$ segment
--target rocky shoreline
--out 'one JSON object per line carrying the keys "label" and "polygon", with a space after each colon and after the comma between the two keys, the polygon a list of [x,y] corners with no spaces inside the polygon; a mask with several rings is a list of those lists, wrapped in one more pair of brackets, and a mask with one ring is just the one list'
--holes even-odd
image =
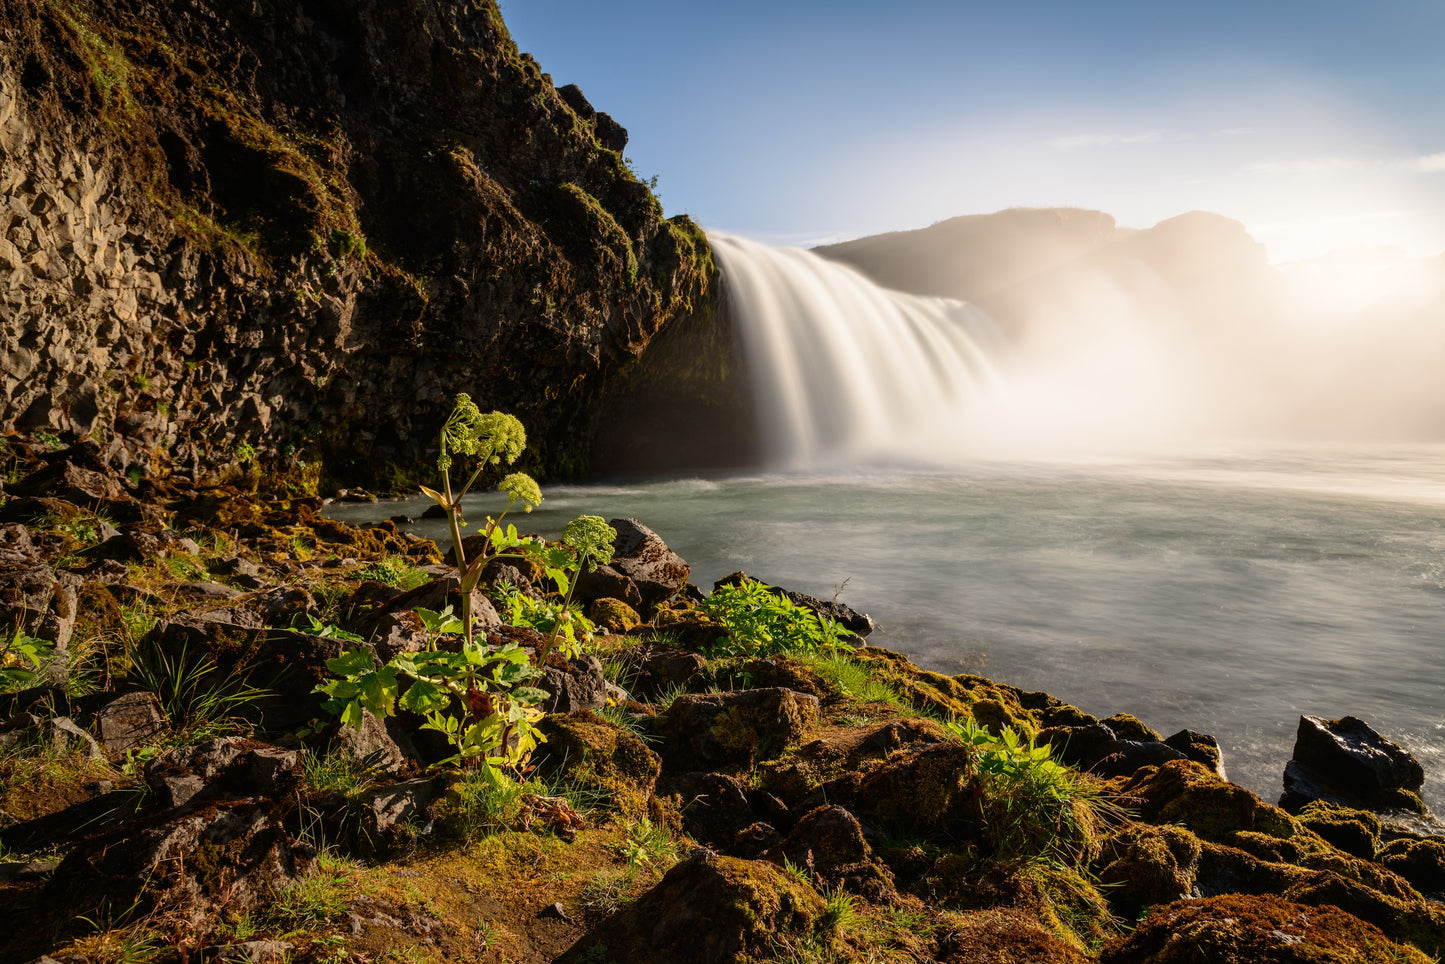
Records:
{"label": "rocky shoreline", "polygon": [[[1165,738],[1126,713],[1101,721],[1056,698],[974,676],[927,673],[898,654],[865,646],[766,649],[716,612],[718,593],[751,584],[739,573],[703,594],[663,538],[635,520],[615,520],[614,560],[577,580],[586,615],[575,649],[543,659],[538,746],[523,772],[491,779],[480,769],[439,764],[449,747],[406,711],[345,728],[322,709],[330,661],[360,649],[380,660],[449,643],[435,616],[462,601],[457,577],[436,545],[386,522],[358,528],[322,516],[323,500],[288,479],[237,469],[224,484],[117,475],[93,445],[8,436],[0,453],[0,619],[8,632],[0,697],[0,961],[708,961],[1428,961],[1445,951],[1445,838],[1415,833],[1390,812],[1421,812],[1419,765],[1357,721],[1304,721],[1281,807],[1228,782],[1215,741],[1189,729]],[[517,560],[487,566],[470,607],[490,643],[546,652],[543,634],[517,615],[557,593],[541,566]],[[867,617],[833,607],[827,614],[866,637]],[[789,614],[831,606],[793,594]]]}

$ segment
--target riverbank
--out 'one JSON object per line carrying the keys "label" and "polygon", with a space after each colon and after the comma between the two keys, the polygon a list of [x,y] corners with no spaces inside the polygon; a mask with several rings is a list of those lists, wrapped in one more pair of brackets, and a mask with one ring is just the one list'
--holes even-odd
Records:
{"label": "riverbank", "polygon": [[[320,499],[241,471],[225,486],[117,477],[90,449],[8,439],[0,549],[6,618],[20,629],[6,660],[0,895],[5,960],[391,960],[1167,961],[1193,946],[1228,960],[1425,960],[1445,947],[1445,840],[1415,836],[1365,811],[1313,805],[1291,815],[1221,778],[1212,739],[1186,731],[1165,740],[1126,714],[1101,721],[1058,699],[975,676],[933,674],[888,651],[767,638],[687,582],[687,565],[644,525],[625,526],[610,573],[593,574],[575,650],[542,666],[541,743],[524,774],[489,781],[480,770],[434,765],[450,748],[405,714],[339,729],[313,689],[337,679],[326,663],[359,648],[380,658],[452,645],[444,627],[426,617],[462,600],[437,545],[385,522],[359,528],[322,517]],[[473,606],[493,642],[545,650],[536,614],[554,587],[543,570],[521,564],[488,574]]]}

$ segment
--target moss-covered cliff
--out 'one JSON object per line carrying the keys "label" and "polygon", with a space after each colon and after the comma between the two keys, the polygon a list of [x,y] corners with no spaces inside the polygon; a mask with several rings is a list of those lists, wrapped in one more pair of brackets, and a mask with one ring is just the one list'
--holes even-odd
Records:
{"label": "moss-covered cliff", "polygon": [[521,416],[533,435],[540,468],[557,476],[585,470],[608,381],[631,363],[660,331],[710,303],[715,273],[704,236],[685,216],[669,219],[617,150],[626,134],[572,89],[566,99],[509,37],[494,0],[112,0],[0,0],[0,355],[0,426],[97,438],[115,465],[212,471],[254,448],[263,458],[323,458],[334,479],[359,482],[385,463],[421,458],[458,390]]}

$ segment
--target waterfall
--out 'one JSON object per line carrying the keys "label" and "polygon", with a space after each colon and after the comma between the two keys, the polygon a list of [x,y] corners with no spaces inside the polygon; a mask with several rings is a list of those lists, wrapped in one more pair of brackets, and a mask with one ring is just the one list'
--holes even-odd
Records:
{"label": "waterfall", "polygon": [[800,249],[774,248],[727,234],[708,233],[721,270],[728,309],[738,331],[762,423],[762,442],[770,466],[798,468],[834,460],[895,456],[951,456],[934,448],[949,445],[950,428],[963,420],[970,405],[992,391],[996,378],[984,345],[998,340],[993,323],[982,309],[961,301],[912,295],[881,288],[855,270]]}

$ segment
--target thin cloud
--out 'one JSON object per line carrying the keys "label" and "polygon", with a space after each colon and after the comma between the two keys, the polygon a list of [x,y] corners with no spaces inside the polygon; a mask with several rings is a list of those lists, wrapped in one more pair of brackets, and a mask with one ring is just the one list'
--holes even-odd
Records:
{"label": "thin cloud", "polygon": [[1414,169],[1421,173],[1437,173],[1445,171],[1445,151],[1415,158],[1413,162]]}
{"label": "thin cloud", "polygon": [[1055,138],[1049,142],[1052,147],[1062,150],[1072,150],[1086,148],[1128,146],[1160,143],[1169,137],[1164,131],[1149,131],[1130,134],[1086,133]]}
{"label": "thin cloud", "polygon": [[1293,175],[1312,174],[1364,169],[1375,165],[1361,159],[1335,156],[1297,159],[1286,161],[1276,161],[1256,162],[1244,165],[1244,170],[1249,173],[1272,175]]}
{"label": "thin cloud", "polygon": [[1271,175],[1304,175],[1344,171],[1393,170],[1402,172],[1431,174],[1445,172],[1445,151],[1411,158],[1379,159],[1370,159],[1333,156],[1276,161],[1256,162],[1244,165],[1244,170],[1249,173]]}

